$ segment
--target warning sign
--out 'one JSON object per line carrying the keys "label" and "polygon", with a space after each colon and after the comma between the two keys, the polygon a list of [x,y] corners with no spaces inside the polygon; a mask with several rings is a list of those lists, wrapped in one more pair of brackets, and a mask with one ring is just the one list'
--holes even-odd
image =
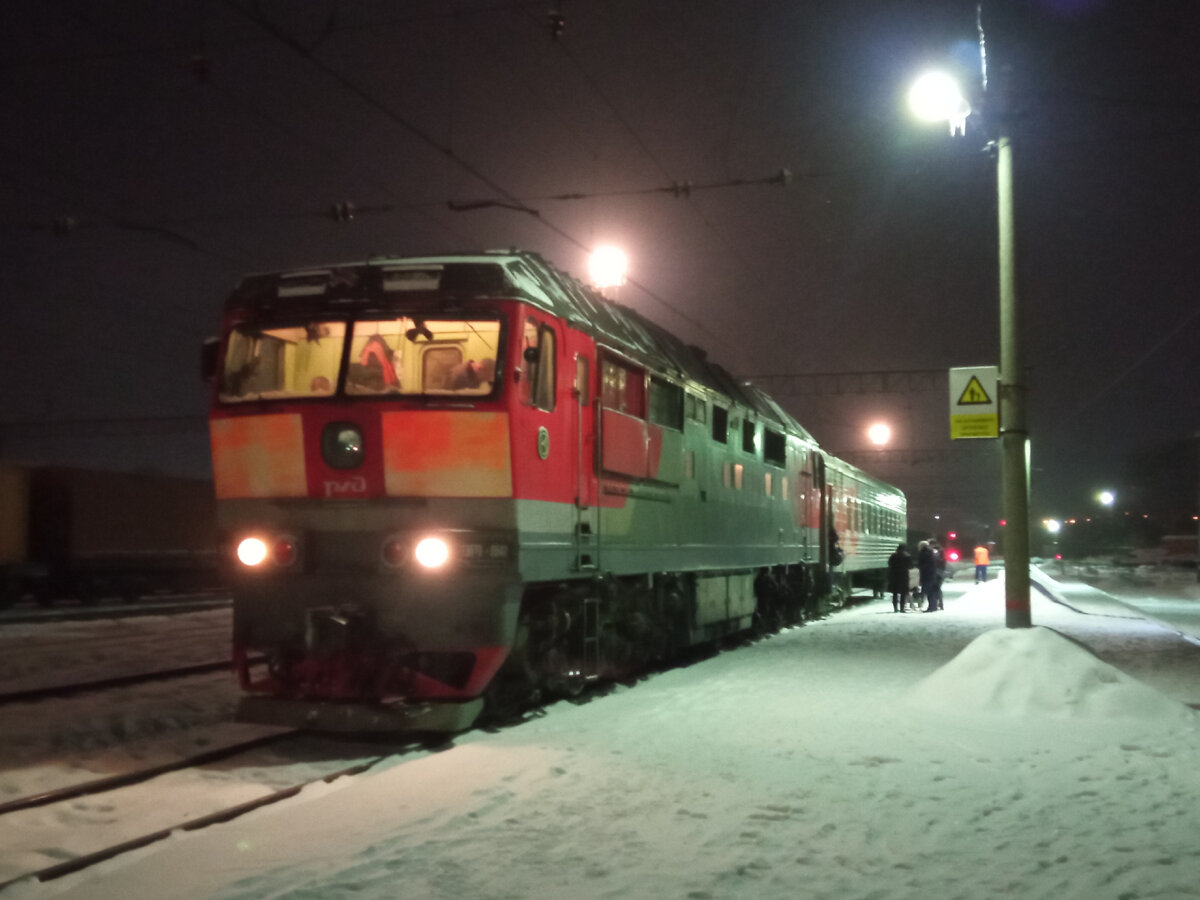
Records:
{"label": "warning sign", "polygon": [[966,387],[963,391],[958,400],[958,405],[991,405],[992,401],[988,393],[984,388],[976,376],[972,375]]}
{"label": "warning sign", "polygon": [[998,381],[998,366],[955,368],[949,370],[950,428],[950,439],[991,438],[999,437]]}

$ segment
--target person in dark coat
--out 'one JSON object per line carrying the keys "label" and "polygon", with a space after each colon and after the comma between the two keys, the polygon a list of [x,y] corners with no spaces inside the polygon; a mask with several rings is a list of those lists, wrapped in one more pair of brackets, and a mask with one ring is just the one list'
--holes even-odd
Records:
{"label": "person in dark coat", "polygon": [[944,610],[943,592],[942,588],[945,579],[946,565],[946,560],[944,552],[936,540],[930,540],[930,547],[933,552],[936,576],[933,586],[933,599],[930,603],[938,610]]}
{"label": "person in dark coat", "polygon": [[918,546],[917,565],[922,594],[927,598],[927,605],[924,612],[932,612],[937,610],[937,590],[938,572],[935,552],[928,541],[921,541]]}
{"label": "person in dark coat", "polygon": [[900,544],[897,549],[888,559],[888,589],[891,593],[894,612],[905,612],[905,607],[909,592],[909,571],[914,564],[904,544]]}

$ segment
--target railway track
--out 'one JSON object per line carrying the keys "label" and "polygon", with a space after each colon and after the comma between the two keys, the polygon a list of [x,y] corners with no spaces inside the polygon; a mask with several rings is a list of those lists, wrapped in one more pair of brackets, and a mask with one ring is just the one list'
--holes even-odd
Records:
{"label": "railway track", "polygon": [[147,597],[132,602],[108,603],[93,605],[74,604],[45,607],[27,604],[0,610],[0,624],[25,624],[53,622],[88,621],[150,616],[176,615],[229,607],[233,604],[229,596],[224,591],[192,595]]}
{"label": "railway track", "polygon": [[[307,786],[365,772],[391,755],[391,751],[375,757],[272,792],[251,800],[217,809],[202,815],[83,853],[50,866],[24,873],[0,882],[0,892],[19,882],[47,882],[82,870],[130,851],[164,840],[176,831],[191,831],[232,820],[251,811],[294,797]],[[261,736],[170,763],[27,796],[0,804],[0,817],[36,808],[71,803],[81,797],[109,793],[136,786],[163,775],[200,767],[297,737],[301,732],[287,731]]]}
{"label": "railway track", "polygon": [[105,690],[203,674],[232,669],[232,663],[229,659],[147,672],[128,674],[86,681],[40,687],[0,693],[0,706],[9,704],[59,698],[85,692]]}

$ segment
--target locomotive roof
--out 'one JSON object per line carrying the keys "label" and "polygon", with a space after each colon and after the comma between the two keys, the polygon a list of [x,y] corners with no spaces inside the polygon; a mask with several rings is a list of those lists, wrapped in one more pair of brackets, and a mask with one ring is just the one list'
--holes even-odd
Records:
{"label": "locomotive roof", "polygon": [[339,300],[347,303],[363,296],[363,290],[413,298],[420,294],[458,302],[481,296],[511,296],[528,302],[568,321],[570,325],[644,364],[725,395],[811,441],[811,435],[770,397],[749,382],[740,382],[721,366],[709,360],[704,350],[684,342],[635,311],[598,294],[534,253],[516,250],[409,257],[372,258],[364,262],[331,265],[246,276],[234,291],[230,304],[262,310],[312,312],[314,305]]}

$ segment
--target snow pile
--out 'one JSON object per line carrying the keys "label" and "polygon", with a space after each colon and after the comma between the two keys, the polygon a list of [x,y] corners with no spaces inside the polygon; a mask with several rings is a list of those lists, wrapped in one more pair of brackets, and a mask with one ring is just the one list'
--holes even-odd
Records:
{"label": "snow pile", "polygon": [[954,709],[992,715],[1019,716],[1041,715],[1069,718],[1103,719],[1126,718],[1176,722],[1193,714],[1183,705],[1099,659],[1076,642],[1046,627],[996,629],[980,635],[955,657],[916,685],[910,702],[922,707],[941,710]]}

